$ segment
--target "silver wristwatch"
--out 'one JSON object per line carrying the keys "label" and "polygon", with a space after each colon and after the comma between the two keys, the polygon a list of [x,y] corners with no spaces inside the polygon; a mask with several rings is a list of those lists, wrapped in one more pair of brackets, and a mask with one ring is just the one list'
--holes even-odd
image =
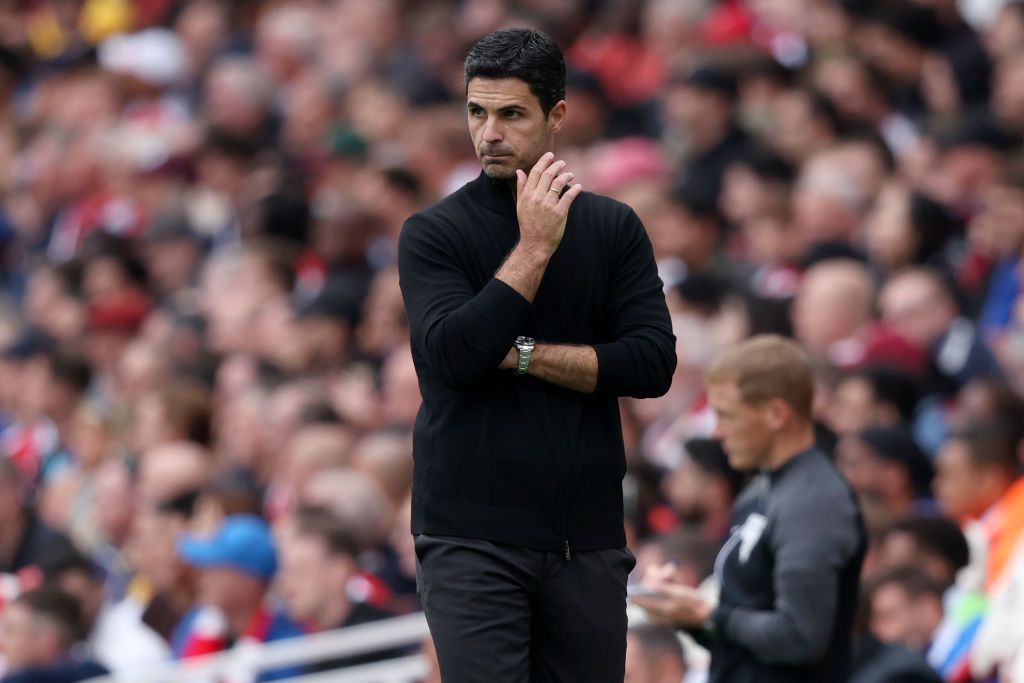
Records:
{"label": "silver wristwatch", "polygon": [[515,341],[515,346],[518,352],[518,366],[516,370],[516,375],[522,375],[526,374],[529,366],[532,355],[536,342],[533,338],[522,336],[518,336]]}

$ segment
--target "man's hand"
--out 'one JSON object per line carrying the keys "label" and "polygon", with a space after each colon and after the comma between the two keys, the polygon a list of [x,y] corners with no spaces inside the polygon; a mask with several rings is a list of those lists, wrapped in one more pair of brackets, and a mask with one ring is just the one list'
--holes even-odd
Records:
{"label": "man's hand", "polygon": [[680,583],[677,579],[675,567],[671,565],[650,568],[641,583],[659,593],[655,596],[635,596],[631,600],[646,610],[654,621],[678,628],[697,629],[703,626],[711,614],[713,607],[698,590]]}
{"label": "man's hand", "polygon": [[564,171],[565,162],[561,160],[554,161],[554,153],[548,152],[542,156],[527,175],[523,170],[517,168],[517,214],[520,230],[520,245],[525,249],[534,251],[548,257],[555,252],[563,236],[569,207],[582,190],[582,184],[576,183],[563,196],[562,191],[574,177],[573,173]]}

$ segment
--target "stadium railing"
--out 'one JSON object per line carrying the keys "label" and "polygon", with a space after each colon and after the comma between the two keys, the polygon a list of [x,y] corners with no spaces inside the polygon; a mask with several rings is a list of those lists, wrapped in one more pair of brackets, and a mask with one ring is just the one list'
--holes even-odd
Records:
{"label": "stadium railing", "polygon": [[[421,612],[362,625],[263,644],[245,644],[217,654],[161,664],[137,671],[126,672],[90,679],[85,683],[206,683],[250,679],[252,673],[288,667],[309,665],[326,660],[419,644],[428,634],[427,624]],[[289,683],[410,683],[423,677],[429,670],[428,662],[417,654],[385,661],[289,679]]]}

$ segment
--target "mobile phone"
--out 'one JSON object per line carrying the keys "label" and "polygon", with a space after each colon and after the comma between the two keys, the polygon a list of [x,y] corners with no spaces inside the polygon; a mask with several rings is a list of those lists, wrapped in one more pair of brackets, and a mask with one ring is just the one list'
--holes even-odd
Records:
{"label": "mobile phone", "polygon": [[627,585],[627,597],[657,597],[662,595],[660,592],[643,584],[638,583]]}

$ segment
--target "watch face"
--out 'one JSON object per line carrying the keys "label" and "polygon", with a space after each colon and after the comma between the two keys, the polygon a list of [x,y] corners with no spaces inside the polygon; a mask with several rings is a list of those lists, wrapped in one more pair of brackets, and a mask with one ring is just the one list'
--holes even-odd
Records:
{"label": "watch face", "polygon": [[516,340],[518,345],[533,346],[536,344],[535,339],[527,337],[520,337]]}

